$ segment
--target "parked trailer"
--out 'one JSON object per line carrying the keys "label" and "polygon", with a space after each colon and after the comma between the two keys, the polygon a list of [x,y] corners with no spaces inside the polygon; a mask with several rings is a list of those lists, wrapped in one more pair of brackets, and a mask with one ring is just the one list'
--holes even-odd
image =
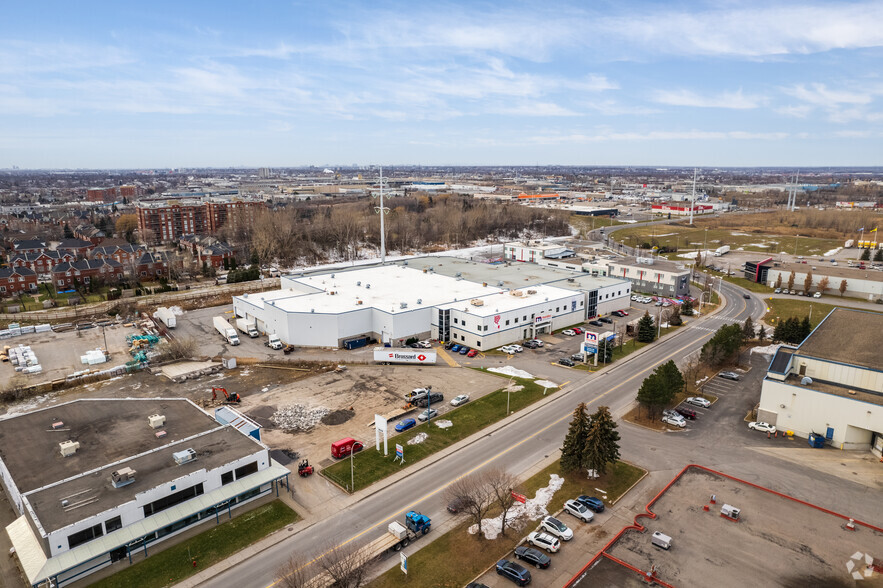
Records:
{"label": "parked trailer", "polygon": [[237,327],[241,332],[249,335],[249,337],[254,338],[258,337],[260,333],[258,331],[255,324],[247,319],[243,318],[237,318],[235,322]]}
{"label": "parked trailer", "polygon": [[435,350],[425,349],[398,349],[387,347],[376,347],[374,350],[374,361],[387,364],[395,363],[410,364],[435,364],[437,355]]}
{"label": "parked trailer", "polygon": [[159,307],[156,311],[153,316],[156,319],[164,323],[167,328],[171,329],[176,327],[176,316],[169,308],[163,307]]}
{"label": "parked trailer", "polygon": [[213,318],[213,324],[215,328],[228,343],[232,345],[239,345],[240,343],[238,336],[235,330],[223,316],[217,316]]}
{"label": "parked trailer", "polygon": [[730,246],[722,246],[715,250],[714,255],[715,256],[720,256],[724,255],[729,252],[731,250]]}

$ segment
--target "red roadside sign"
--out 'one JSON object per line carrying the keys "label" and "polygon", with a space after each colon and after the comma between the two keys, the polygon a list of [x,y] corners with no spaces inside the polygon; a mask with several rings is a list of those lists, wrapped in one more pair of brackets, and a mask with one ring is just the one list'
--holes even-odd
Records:
{"label": "red roadside sign", "polygon": [[515,500],[521,503],[526,503],[527,498],[523,495],[512,491],[511,494],[514,500]]}

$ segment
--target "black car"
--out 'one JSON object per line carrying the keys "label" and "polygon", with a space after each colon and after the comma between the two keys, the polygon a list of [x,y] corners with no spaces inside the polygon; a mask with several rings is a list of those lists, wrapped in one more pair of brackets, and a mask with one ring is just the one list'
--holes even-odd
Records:
{"label": "black car", "polygon": [[574,361],[569,358],[562,358],[558,360],[558,364],[569,367],[574,367],[575,365]]}
{"label": "black car", "polygon": [[468,588],[489,588],[488,586],[482,583],[478,582],[471,582],[465,587]]}
{"label": "black car", "polygon": [[549,556],[532,547],[520,546],[514,550],[514,555],[516,559],[519,559],[539,569],[544,569],[549,567],[551,560]]}
{"label": "black car", "polygon": [[506,577],[520,586],[525,586],[531,582],[531,575],[529,571],[519,564],[504,559],[497,562],[496,566],[496,570],[499,575]]}
{"label": "black car", "polygon": [[743,294],[743,298],[746,299],[750,299],[751,297],[750,295],[746,293],[747,294]]}
{"label": "black car", "polygon": [[523,347],[531,349],[535,349],[539,347],[540,346],[536,343],[531,341],[525,341],[522,345]]}
{"label": "black car", "polygon": [[445,350],[450,350],[454,347],[455,343],[453,342],[448,342],[444,347]]}
{"label": "black car", "polygon": [[599,327],[603,326],[603,323],[601,321],[597,320],[590,320],[592,321],[588,321],[588,324],[595,326],[599,326]]}
{"label": "black car", "polygon": [[606,317],[602,317],[598,319],[601,323],[611,324],[613,322],[610,318]]}
{"label": "black car", "polygon": [[444,397],[442,393],[433,392],[425,396],[418,398],[414,403],[419,407],[424,408],[428,407],[430,403],[435,405],[444,401]]}
{"label": "black car", "polygon": [[680,407],[675,409],[675,411],[686,419],[693,420],[697,419],[697,414],[693,409],[683,408]]}

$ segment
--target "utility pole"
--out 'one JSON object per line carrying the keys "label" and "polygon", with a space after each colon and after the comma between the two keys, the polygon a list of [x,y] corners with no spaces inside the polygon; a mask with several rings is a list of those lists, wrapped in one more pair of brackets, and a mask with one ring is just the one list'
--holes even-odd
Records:
{"label": "utility pole", "polygon": [[692,227],[693,223],[693,209],[695,208],[696,188],[696,178],[697,170],[698,169],[694,168],[694,175],[693,180],[692,195],[690,213],[690,221],[689,223]]}
{"label": "utility pole", "polygon": [[381,265],[385,265],[385,257],[386,253],[385,246],[385,234],[384,215],[389,213],[389,208],[384,207],[383,200],[383,186],[382,165],[380,168],[380,177],[379,181],[380,185],[379,206],[374,209],[376,213],[380,215],[380,237],[381,259]]}

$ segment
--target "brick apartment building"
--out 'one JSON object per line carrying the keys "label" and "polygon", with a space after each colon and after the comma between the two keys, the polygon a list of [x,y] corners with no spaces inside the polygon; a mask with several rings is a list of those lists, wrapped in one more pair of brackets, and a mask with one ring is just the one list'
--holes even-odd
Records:
{"label": "brick apartment building", "polygon": [[147,251],[147,247],[140,245],[127,244],[125,245],[115,245],[101,246],[97,247],[92,251],[91,256],[94,259],[112,259],[127,267],[133,264],[135,260],[140,259]]}
{"label": "brick apartment building", "polygon": [[45,241],[34,239],[28,239],[14,242],[13,245],[13,253],[41,253],[50,249]]}
{"label": "brick apartment building", "polygon": [[141,200],[135,203],[140,231],[143,239],[152,243],[172,242],[187,234],[213,234],[223,226],[231,224],[235,227],[238,223],[248,224],[253,223],[256,213],[266,207],[262,200],[240,196],[236,191],[219,193],[195,193],[165,194],[162,198]]}
{"label": "brick apartment building", "polygon": [[136,197],[140,192],[139,187],[132,185],[124,185],[124,186],[101,188],[88,188],[86,194],[86,200],[90,202],[99,202],[106,203],[113,202],[119,199],[125,198],[130,199]]}
{"label": "brick apartment building", "polygon": [[37,282],[37,274],[32,270],[26,267],[6,267],[0,269],[0,297],[10,296],[23,292],[34,292],[38,289]]}
{"label": "brick apartment building", "polygon": [[73,230],[74,235],[76,238],[88,241],[97,246],[103,242],[106,238],[106,234],[101,230],[97,228],[94,225],[87,223],[76,226]]}
{"label": "brick apartment building", "polygon": [[87,257],[91,251],[96,246],[90,242],[92,241],[74,238],[72,239],[64,239],[59,242],[55,248],[56,250],[60,252],[64,251],[72,254],[76,257]]}
{"label": "brick apartment building", "polygon": [[14,267],[25,267],[35,272],[38,276],[49,276],[53,267],[64,262],[72,262],[76,260],[76,255],[65,251],[56,251],[48,250],[41,253],[34,253],[30,252],[13,254],[10,260],[10,265]]}

